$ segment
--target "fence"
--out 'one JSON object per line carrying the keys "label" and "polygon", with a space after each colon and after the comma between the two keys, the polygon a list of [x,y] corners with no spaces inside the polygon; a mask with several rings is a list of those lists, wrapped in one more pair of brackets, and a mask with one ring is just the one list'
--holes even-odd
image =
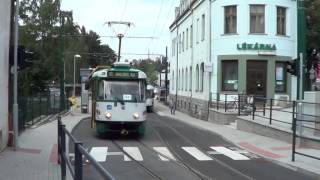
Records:
{"label": "fence", "polygon": [[[60,96],[56,94],[44,93],[38,93],[40,94],[30,96],[28,97],[20,97],[18,98],[19,108],[19,132],[21,132],[26,128],[33,125],[38,122],[51,115],[52,115],[56,114],[60,112]],[[65,103],[65,110],[69,109],[69,105],[67,97],[63,103]]]}
{"label": "fence", "polygon": [[225,112],[236,113],[240,116],[241,115],[247,115],[251,113],[253,109],[253,107],[251,103],[252,99],[252,97],[245,94],[228,94],[212,93],[212,97],[213,95],[210,105],[210,107],[215,109],[218,110],[222,110]]}
{"label": "fence", "polygon": [[[61,180],[65,180],[66,179],[67,167],[68,167],[70,173],[74,180],[82,180],[83,178],[83,157],[88,160],[104,179],[109,180],[114,180],[115,178],[98,163],[86,150],[86,149],[82,144],[81,142],[77,141],[61,122],[61,118],[62,117],[58,116],[58,145],[59,161],[61,169]],[[68,136],[69,140],[73,141],[74,146],[74,150],[75,156],[74,168],[70,161],[66,152],[66,135]]]}

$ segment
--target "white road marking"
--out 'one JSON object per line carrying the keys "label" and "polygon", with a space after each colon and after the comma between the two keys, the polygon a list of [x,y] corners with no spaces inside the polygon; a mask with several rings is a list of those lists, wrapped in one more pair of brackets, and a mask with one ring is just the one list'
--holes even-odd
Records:
{"label": "white road marking", "polygon": [[[143,158],[138,147],[123,147],[123,150],[127,153],[134,159],[137,161],[143,161]],[[126,158],[126,157],[125,155],[125,161],[130,161],[130,160]]]}
{"label": "white road marking", "polygon": [[205,154],[195,147],[182,147],[182,149],[189,153],[191,155],[195,158],[200,161],[206,161],[213,160],[213,159]]}
{"label": "white road marking", "polygon": [[99,162],[103,162],[107,160],[106,159],[108,152],[108,147],[93,147],[90,152],[90,156],[91,154],[95,160]]}
{"label": "white road marking", "polygon": [[[174,157],[167,147],[153,147],[153,149],[159,153],[158,155],[161,160],[163,161],[167,161],[172,160],[176,161],[175,157]],[[165,156],[162,156],[163,155]]]}
{"label": "white road marking", "polygon": [[237,152],[236,152],[224,147],[209,147],[212,149],[230,158],[234,160],[250,160],[249,158]]}

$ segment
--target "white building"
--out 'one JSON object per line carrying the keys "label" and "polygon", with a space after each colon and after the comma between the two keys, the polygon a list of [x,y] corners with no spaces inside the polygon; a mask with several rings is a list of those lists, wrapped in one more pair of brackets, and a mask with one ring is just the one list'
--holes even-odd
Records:
{"label": "white building", "polygon": [[210,98],[216,99],[219,93],[222,98],[226,94],[235,94],[244,92],[269,98],[280,98],[294,99],[296,95],[296,79],[287,74],[285,61],[296,58],[297,50],[297,1],[289,0],[243,0],[239,1],[233,0],[181,0],[180,7],[176,9],[176,18],[170,27],[172,43],[170,59],[170,74],[171,80],[170,96],[177,99],[177,108],[199,118],[206,119],[208,114],[208,102]]}
{"label": "white building", "polygon": [[0,93],[2,97],[1,99],[0,108],[0,151],[6,147],[8,140],[8,121],[9,117],[8,112],[8,88],[9,62],[9,50],[10,28],[10,14],[11,0],[1,0],[0,5],[0,74],[1,72],[0,79]]}

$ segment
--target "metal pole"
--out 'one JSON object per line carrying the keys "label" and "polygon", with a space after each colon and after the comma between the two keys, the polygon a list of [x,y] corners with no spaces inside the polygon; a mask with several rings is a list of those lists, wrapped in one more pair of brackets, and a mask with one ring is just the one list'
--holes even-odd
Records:
{"label": "metal pole", "polygon": [[299,73],[300,71],[299,76],[299,100],[303,100],[303,80],[304,82],[303,73],[304,75],[303,68],[303,53],[300,53],[299,55],[300,59],[299,64]]}
{"label": "metal pole", "polygon": [[272,110],[273,100],[271,97],[270,102],[270,106],[269,119],[269,123],[271,126],[272,122]]}
{"label": "metal pole", "polygon": [[165,93],[166,91],[165,96],[165,102],[167,102],[168,88],[168,58],[167,54],[168,50],[168,48],[166,45],[166,48],[165,57],[166,55],[165,60],[165,88],[166,90]]}
{"label": "metal pole", "polygon": [[297,95],[299,95],[298,99],[303,99],[303,88],[304,74],[302,66],[304,62],[304,58],[306,57],[306,18],[305,13],[304,0],[297,0],[297,23],[298,37],[297,50],[298,54],[297,54],[300,58],[300,75],[298,75],[299,82],[300,82]]}
{"label": "metal pole", "polygon": [[65,97],[65,76],[64,71],[65,67],[64,58],[64,52],[63,54],[64,48],[64,42],[62,38],[64,23],[64,18],[62,17],[62,13],[61,10],[59,15],[60,17],[60,32],[59,30],[60,36],[59,35],[60,39],[60,66],[59,70],[60,92],[60,110],[64,109],[65,105],[64,103],[61,103],[62,101]]}
{"label": "metal pole", "polygon": [[18,25],[19,17],[19,0],[16,0],[15,13],[15,23],[14,46],[14,63],[13,70],[14,80],[14,84],[13,91],[14,89],[13,95],[14,93],[13,104],[13,121],[14,129],[13,127],[14,135],[14,143],[13,143],[15,151],[18,147],[18,106],[17,98],[18,94],[17,88],[18,78],[17,65],[18,43],[18,39],[19,23]]}
{"label": "metal pole", "polygon": [[295,154],[296,140],[296,118],[293,118],[293,134],[292,149],[292,161],[295,161]]}
{"label": "metal pole", "polygon": [[74,54],[73,65],[73,72],[74,70],[73,79],[73,95],[75,98],[75,80],[76,72],[75,74],[76,68],[75,63],[76,57]]}
{"label": "metal pole", "polygon": [[80,150],[79,151],[79,146],[83,145],[82,144],[81,142],[75,142],[74,148],[76,149],[74,149],[75,155],[75,179],[78,180],[82,180],[83,178],[83,169],[82,154]]}
{"label": "metal pole", "polygon": [[118,55],[118,62],[120,62],[121,48],[122,38],[125,36],[123,34],[119,34],[117,35],[119,39]]}

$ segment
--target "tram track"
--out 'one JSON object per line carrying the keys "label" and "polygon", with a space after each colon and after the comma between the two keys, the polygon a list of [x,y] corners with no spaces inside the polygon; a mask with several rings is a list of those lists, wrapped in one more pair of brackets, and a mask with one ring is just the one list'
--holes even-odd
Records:
{"label": "tram track", "polygon": [[[175,128],[171,126],[170,126],[163,122],[163,119],[157,115],[158,117],[157,121],[155,120],[151,120],[151,122],[159,126],[163,126],[169,129],[175,134],[177,135],[185,141],[191,145],[197,148],[203,152],[208,156],[212,158],[215,162],[224,167],[228,169],[234,173],[248,180],[252,180],[255,179],[230,166],[224,162],[214,157],[210,154],[205,151],[207,150],[205,150],[201,147],[186,137],[182,134]],[[161,136],[160,133],[159,134],[158,132],[159,136]],[[154,129],[156,128],[151,127]],[[162,136],[161,139],[163,139]],[[169,144],[168,147],[170,147]],[[173,152],[175,152],[174,150]],[[175,154],[177,154],[176,152]]]}

